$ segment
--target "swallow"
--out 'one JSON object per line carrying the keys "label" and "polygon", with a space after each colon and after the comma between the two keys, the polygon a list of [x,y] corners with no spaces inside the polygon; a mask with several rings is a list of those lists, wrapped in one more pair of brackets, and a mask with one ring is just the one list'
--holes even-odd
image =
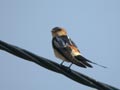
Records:
{"label": "swallow", "polygon": [[90,67],[90,68],[94,67],[89,63],[95,64],[102,67],[106,68],[107,67],[98,64],[89,60],[82,56],[81,52],[80,51],[76,45],[67,35],[67,33],[65,29],[60,27],[56,27],[54,28],[53,28],[51,32],[52,34],[52,45],[54,52],[55,56],[60,59],[63,60],[61,64],[61,65],[65,62],[63,61],[70,62],[71,62],[71,66],[70,64],[69,69],[72,65],[73,64],[74,64],[81,67],[85,68]]}

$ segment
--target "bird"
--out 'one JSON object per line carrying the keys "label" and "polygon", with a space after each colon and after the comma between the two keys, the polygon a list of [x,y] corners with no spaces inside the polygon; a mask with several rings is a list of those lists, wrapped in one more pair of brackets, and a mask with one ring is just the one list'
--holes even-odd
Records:
{"label": "bird", "polygon": [[90,64],[95,64],[104,68],[105,68],[107,67],[98,64],[89,60],[83,56],[77,46],[71,39],[67,34],[67,32],[64,28],[60,27],[55,27],[51,30],[52,36],[52,45],[55,56],[60,59],[63,60],[60,65],[64,65],[63,64],[65,61],[68,62],[72,63],[69,65],[69,69],[72,65],[73,64],[74,64],[83,68],[88,68],[86,67],[92,68],[94,67]]}

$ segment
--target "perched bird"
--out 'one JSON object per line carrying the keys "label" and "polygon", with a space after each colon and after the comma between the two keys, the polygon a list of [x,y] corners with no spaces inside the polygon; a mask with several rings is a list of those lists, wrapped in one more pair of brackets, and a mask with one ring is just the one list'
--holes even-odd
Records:
{"label": "perched bird", "polygon": [[91,68],[93,67],[90,63],[98,65],[102,67],[106,68],[106,67],[93,62],[87,59],[81,55],[81,53],[75,44],[67,35],[67,33],[65,29],[60,27],[56,27],[54,28],[53,28],[51,32],[52,32],[52,38],[53,36],[52,40],[52,44],[55,56],[58,58],[63,60],[63,62],[62,61],[61,66],[64,62],[64,61],[69,62],[71,62],[71,66],[70,64],[69,69],[72,65],[73,64],[74,64],[81,67],[85,68],[89,67]]}

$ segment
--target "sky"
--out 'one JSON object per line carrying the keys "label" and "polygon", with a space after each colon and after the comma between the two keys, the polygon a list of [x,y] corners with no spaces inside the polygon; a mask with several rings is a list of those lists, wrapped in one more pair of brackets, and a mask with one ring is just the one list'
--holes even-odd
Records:
{"label": "sky", "polygon": [[[120,27],[120,0],[0,0],[0,40],[2,40],[9,43],[20,47],[30,51],[38,55],[45,57],[58,63],[61,63],[62,61],[56,58],[53,53],[51,41],[52,38],[51,33],[51,29],[57,26],[65,28],[67,31],[69,36],[77,45],[83,55],[87,58],[95,62],[108,67],[107,69],[102,68],[98,66],[92,65],[95,67],[91,69],[84,69],[74,65],[73,64],[71,68],[75,70],[91,77],[97,80],[119,88],[120,88],[120,77],[119,79],[120,73],[119,71],[120,67]],[[0,50],[0,89],[3,90],[93,90],[95,89],[80,84],[76,82],[71,80],[63,75],[52,72],[36,64],[22,59]],[[70,63],[65,63],[64,65],[68,66]]]}

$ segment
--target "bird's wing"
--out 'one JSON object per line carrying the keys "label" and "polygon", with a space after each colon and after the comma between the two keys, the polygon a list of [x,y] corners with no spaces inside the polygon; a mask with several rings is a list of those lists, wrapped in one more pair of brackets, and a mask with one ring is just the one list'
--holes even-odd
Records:
{"label": "bird's wing", "polygon": [[71,59],[70,51],[71,53],[71,49],[68,47],[67,46],[66,42],[62,39],[60,37],[56,37],[54,38],[53,38],[52,42],[53,48],[57,50],[59,53],[60,54],[64,57],[69,61],[70,57]]}
{"label": "bird's wing", "polygon": [[57,37],[53,38],[52,42],[53,48],[59,52],[59,54],[60,54],[64,57],[69,61],[79,66],[86,68],[86,65],[85,65],[81,62],[77,60],[75,60],[75,59],[71,54],[72,51],[70,47],[69,48],[70,44],[70,42],[66,39],[68,38],[62,37]]}

